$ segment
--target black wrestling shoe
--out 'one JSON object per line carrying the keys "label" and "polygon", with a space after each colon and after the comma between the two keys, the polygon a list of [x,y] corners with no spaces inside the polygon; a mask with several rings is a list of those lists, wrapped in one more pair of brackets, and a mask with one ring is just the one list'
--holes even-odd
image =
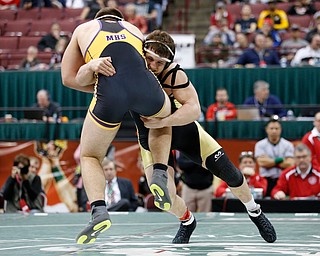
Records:
{"label": "black wrestling shoe", "polygon": [[260,205],[258,205],[258,207],[256,210],[248,212],[249,216],[252,221],[257,227],[261,236],[266,242],[271,243],[275,242],[277,238],[276,236],[276,232],[273,226],[268,219],[263,213],[260,208]]}
{"label": "black wrestling shoe", "polygon": [[105,231],[109,228],[111,227],[111,223],[109,215],[107,212],[106,212],[94,217],[92,217],[92,219],[89,223],[86,228],[81,231],[78,235],[76,239],[77,244],[89,244],[94,242],[99,234]]}
{"label": "black wrestling shoe", "polygon": [[171,208],[171,201],[168,190],[167,185],[168,176],[167,171],[162,170],[158,169],[155,169],[153,173],[150,188],[151,193],[154,195],[154,205],[162,210],[167,211]]}
{"label": "black wrestling shoe", "polygon": [[[189,243],[189,240],[192,234],[196,227],[196,220],[193,215],[192,215],[191,219],[186,222],[181,222],[180,227],[175,237],[172,241],[173,244],[185,244]],[[189,223],[190,222],[191,222],[189,225],[185,225]]]}

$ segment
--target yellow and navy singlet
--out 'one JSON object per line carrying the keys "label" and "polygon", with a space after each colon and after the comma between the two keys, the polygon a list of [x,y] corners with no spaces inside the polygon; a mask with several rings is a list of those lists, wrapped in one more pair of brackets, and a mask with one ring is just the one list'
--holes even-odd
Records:
{"label": "yellow and navy singlet", "polygon": [[85,54],[85,61],[86,63],[93,59],[110,56],[112,59],[112,64],[115,68],[116,72],[114,76],[109,77],[99,74],[97,76],[94,95],[89,108],[89,113],[92,119],[100,126],[107,129],[114,129],[119,127],[126,112],[130,110],[134,111],[141,115],[148,116],[155,116],[162,111],[165,100],[164,94],[158,81],[151,71],[148,70],[142,51],[143,44],[142,40],[123,27],[120,22],[97,21],[100,23],[100,29],[88,47]]}

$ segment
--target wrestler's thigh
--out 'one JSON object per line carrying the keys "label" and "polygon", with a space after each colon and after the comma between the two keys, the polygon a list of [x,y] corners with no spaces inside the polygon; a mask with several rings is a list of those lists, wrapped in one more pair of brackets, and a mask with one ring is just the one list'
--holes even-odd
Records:
{"label": "wrestler's thigh", "polygon": [[111,130],[106,129],[99,126],[87,115],[84,122],[81,137],[80,143],[81,147],[81,154],[80,152],[81,157],[93,157],[98,158],[101,162],[105,156],[107,149],[113,140],[118,131],[119,127]]}

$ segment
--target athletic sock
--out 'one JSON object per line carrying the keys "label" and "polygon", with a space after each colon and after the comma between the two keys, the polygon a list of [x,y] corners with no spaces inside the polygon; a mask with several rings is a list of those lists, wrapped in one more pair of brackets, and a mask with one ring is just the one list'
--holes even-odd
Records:
{"label": "athletic sock", "polygon": [[91,203],[92,214],[93,219],[94,218],[103,213],[107,212],[106,203],[104,200],[98,200]]}
{"label": "athletic sock", "polygon": [[183,225],[189,225],[193,222],[194,218],[192,212],[187,209],[184,215],[180,218],[179,219]]}
{"label": "athletic sock", "polygon": [[157,169],[160,170],[167,171],[168,167],[169,166],[159,163],[155,163],[153,166],[153,170]]}
{"label": "athletic sock", "polygon": [[254,211],[257,207],[257,205],[253,197],[251,197],[251,200],[249,202],[245,203],[244,204],[248,212],[249,211]]}

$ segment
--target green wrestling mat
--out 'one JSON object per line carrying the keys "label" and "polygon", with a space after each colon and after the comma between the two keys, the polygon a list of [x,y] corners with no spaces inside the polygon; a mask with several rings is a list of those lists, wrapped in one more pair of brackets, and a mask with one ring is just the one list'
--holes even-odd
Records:
{"label": "green wrestling mat", "polygon": [[87,223],[90,217],[89,213],[68,213],[31,215],[7,214],[0,214],[0,255],[12,256],[19,255],[45,256],[68,255],[82,255],[86,256],[105,255],[137,256],[150,255],[170,256],[179,255],[204,255],[213,256],[256,255],[320,255],[320,214],[266,214],[274,225],[277,232],[278,240],[272,244],[266,243],[260,236],[257,229],[245,213],[195,213],[198,224],[188,245],[172,245],[171,241],[179,227],[179,223],[174,216],[167,213],[111,213],[111,219],[113,224],[110,229],[100,235],[94,244],[86,245],[76,245],[75,240],[76,235]]}

